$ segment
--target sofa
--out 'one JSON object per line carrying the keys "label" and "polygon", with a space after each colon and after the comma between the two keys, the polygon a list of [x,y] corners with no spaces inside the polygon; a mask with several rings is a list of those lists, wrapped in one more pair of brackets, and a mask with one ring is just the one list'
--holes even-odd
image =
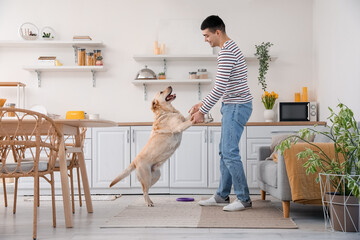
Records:
{"label": "sofa", "polygon": [[[295,203],[312,204],[321,204],[321,193],[319,184],[315,182],[316,174],[306,175],[305,170],[302,165],[304,163],[297,159],[296,154],[289,150],[294,150],[297,152],[304,150],[310,144],[302,143],[298,143],[292,146],[288,151],[294,155],[290,165],[294,165],[292,171],[289,170],[292,175],[295,171],[302,179],[299,183],[299,176],[294,176],[289,183],[289,180],[285,157],[279,151],[275,152],[268,146],[261,146],[259,150],[257,168],[257,179],[258,185],[261,190],[261,199],[265,201],[266,193],[282,201],[283,213],[284,218],[288,218],[290,210],[290,201],[293,201],[294,191],[292,192],[291,186],[295,187],[297,192],[298,188],[302,188],[299,184],[305,184],[305,189],[309,189],[309,193],[305,192],[305,197],[299,195],[295,193]],[[320,135],[314,137],[313,142],[316,144],[327,144],[330,148],[334,145],[327,139]],[[274,154],[277,160],[278,161],[274,161]]]}

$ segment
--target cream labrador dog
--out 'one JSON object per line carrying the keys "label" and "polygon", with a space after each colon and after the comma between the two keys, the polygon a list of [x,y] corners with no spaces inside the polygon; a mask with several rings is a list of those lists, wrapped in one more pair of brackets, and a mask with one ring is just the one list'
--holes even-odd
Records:
{"label": "cream labrador dog", "polygon": [[185,118],[181,113],[172,106],[172,101],[176,98],[176,94],[172,94],[173,88],[170,86],[164,90],[157,93],[153,99],[151,108],[154,114],[154,120],[151,135],[147,143],[142,150],[125,170],[113,180],[109,187],[111,187],[129,175],[132,171],[136,169],[137,177],[141,184],[145,201],[148,206],[153,206],[153,203],[150,198],[148,193],[151,186],[155,184],[160,179],[160,166],[168,159],[169,159],[181,143],[182,136],[182,132],[191,126],[192,124],[190,117]]}

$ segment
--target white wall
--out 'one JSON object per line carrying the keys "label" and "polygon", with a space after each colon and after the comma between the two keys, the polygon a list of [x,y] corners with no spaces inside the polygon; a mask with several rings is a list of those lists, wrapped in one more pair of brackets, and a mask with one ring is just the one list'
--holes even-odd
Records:
{"label": "white wall", "polygon": [[[58,1],[52,0],[0,0],[0,40],[19,40],[18,29],[21,24],[28,21],[34,23],[40,28],[51,25],[57,32],[60,40],[70,40],[73,35],[90,35],[96,40],[101,40],[106,45],[103,49],[104,62],[108,72],[98,73],[96,89],[92,87],[91,73],[42,73],[42,88],[37,87],[36,74],[22,70],[22,66],[31,64],[41,55],[55,55],[65,64],[73,64],[73,49],[62,49],[0,48],[0,63],[1,81],[20,81],[26,83],[27,106],[42,104],[52,113],[64,114],[69,110],[84,110],[90,113],[100,113],[101,117],[123,122],[152,121],[152,114],[150,110],[151,97],[161,88],[166,87],[157,85],[148,87],[149,101],[144,101],[142,88],[131,83],[139,69],[144,66],[146,62],[137,62],[131,57],[135,54],[152,53],[153,42],[159,37],[159,25],[161,21],[172,19],[192,20],[199,23],[210,14],[218,14],[226,22],[228,35],[237,42],[245,55],[252,55],[256,51],[253,45],[269,41],[275,44],[269,52],[279,58],[272,62],[267,77],[268,88],[279,93],[279,101],[292,101],[296,92],[306,85],[309,89],[309,100],[316,100],[315,91],[313,61],[313,1],[283,0],[229,0],[221,2],[213,0],[181,1],[157,0],[142,0],[104,1],[92,0],[81,1],[67,0]],[[249,85],[254,98],[254,111],[250,121],[263,121],[263,107],[260,101],[261,87],[257,84],[258,68],[257,62],[248,62],[249,74]],[[215,75],[216,63],[196,62],[173,62],[168,64],[168,77],[187,76],[188,72],[203,67],[207,68],[211,76]],[[198,102],[196,86],[186,85],[174,85],[178,97],[174,104],[181,112],[186,113],[191,106]],[[173,35],[173,38],[190,42],[198,36],[189,36],[180,31]],[[15,95],[15,89],[0,89],[0,96],[6,96],[11,102]],[[147,62],[148,66],[156,72],[162,71],[162,63]],[[219,104],[211,111],[215,121],[220,121]],[[211,90],[211,85],[202,87],[202,97]],[[167,47],[178,50],[175,45]]]}
{"label": "white wall", "polygon": [[337,111],[336,106],[339,102],[343,102],[354,111],[355,116],[358,121],[360,120],[360,97],[359,93],[360,87],[360,1],[356,0],[316,0],[314,6],[314,24],[315,64],[316,65],[315,78],[318,83],[317,89],[320,106],[320,118],[324,120],[329,116],[328,106]]}

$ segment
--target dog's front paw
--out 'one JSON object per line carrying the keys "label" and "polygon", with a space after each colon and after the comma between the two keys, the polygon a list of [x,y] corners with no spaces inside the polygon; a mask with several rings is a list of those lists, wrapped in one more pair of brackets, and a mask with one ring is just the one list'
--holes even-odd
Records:
{"label": "dog's front paw", "polygon": [[151,203],[147,203],[147,206],[150,207],[154,207],[154,205],[152,201]]}

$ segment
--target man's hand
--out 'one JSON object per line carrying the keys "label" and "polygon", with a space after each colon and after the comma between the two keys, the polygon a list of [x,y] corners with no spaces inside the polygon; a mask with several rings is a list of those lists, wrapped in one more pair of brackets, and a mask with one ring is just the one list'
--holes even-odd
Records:
{"label": "man's hand", "polygon": [[196,111],[198,112],[192,114],[191,119],[191,120],[194,124],[199,123],[203,123],[204,121],[204,114],[199,111]]}
{"label": "man's hand", "polygon": [[201,102],[197,104],[192,107],[188,112],[189,113],[192,115],[199,111],[200,108],[202,107],[203,103]]}

